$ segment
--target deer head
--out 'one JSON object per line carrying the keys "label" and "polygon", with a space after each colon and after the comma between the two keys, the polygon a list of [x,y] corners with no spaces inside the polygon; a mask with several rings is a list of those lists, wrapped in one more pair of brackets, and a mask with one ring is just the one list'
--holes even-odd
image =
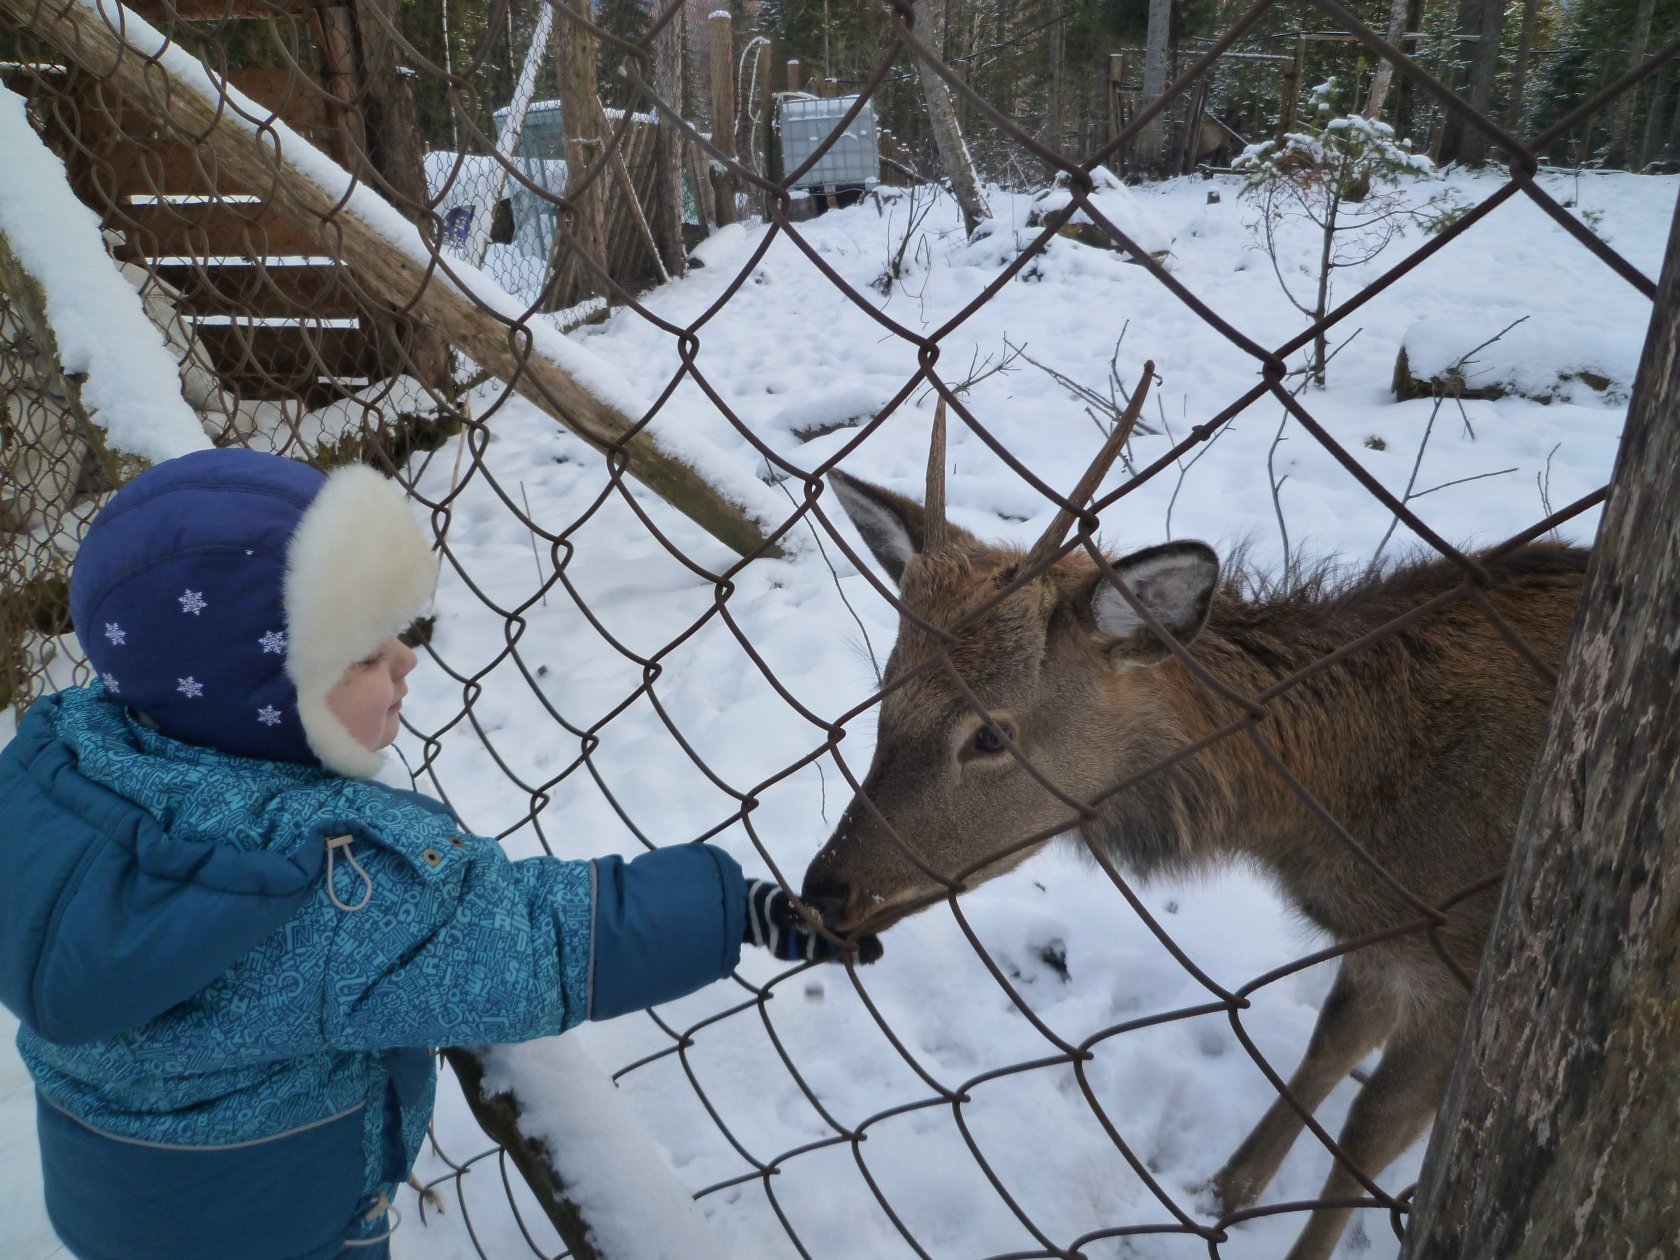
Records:
{"label": "deer head", "polygon": [[[837,932],[876,931],[918,908],[1011,869],[1084,816],[1081,806],[1135,769],[1143,770],[1185,742],[1163,694],[1162,665],[1173,655],[1166,637],[1188,644],[1206,621],[1219,576],[1218,556],[1201,542],[1168,543],[1110,561],[1117,583],[1082,549],[1059,557],[1076,512],[1064,509],[1029,551],[988,544],[944,519],[944,404],[936,418],[924,504],[836,472],[829,482],[874,556],[898,586],[903,617],[884,675],[875,756],[859,791],[804,877],[803,896]],[[1146,391],[1148,370],[1126,415],[1068,502],[1082,508],[1118,452]],[[1170,842],[1139,832],[1139,846]]]}

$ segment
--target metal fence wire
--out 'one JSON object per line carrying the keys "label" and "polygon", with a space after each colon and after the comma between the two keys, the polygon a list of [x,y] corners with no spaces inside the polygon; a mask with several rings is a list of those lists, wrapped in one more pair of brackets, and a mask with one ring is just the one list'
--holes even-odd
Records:
{"label": "metal fence wire", "polygon": [[[795,966],[762,983],[738,974],[735,1000],[694,1020],[663,1009],[641,1014],[646,1052],[611,1067],[618,1082],[680,1069],[707,1120],[739,1155],[740,1174],[690,1189],[705,1209],[726,1213],[743,1194],[763,1196],[785,1231],[785,1254],[836,1254],[835,1240],[810,1238],[778,1198],[779,1182],[802,1163],[849,1151],[856,1176],[831,1175],[827,1192],[889,1219],[909,1254],[940,1253],[870,1161],[869,1136],[907,1116],[949,1113],[976,1168],[1030,1243],[1009,1254],[1076,1257],[1107,1241],[1161,1233],[1217,1258],[1243,1220],[1322,1207],[1314,1200],[1210,1212],[1176,1198],[1154,1176],[1125,1117],[1105,1107],[1083,1070],[1106,1043],[1175,1021],[1219,1015],[1289,1107],[1351,1173],[1345,1203],[1378,1210],[1403,1235],[1410,1198],[1351,1161],[1244,1025],[1256,994],[1312,966],[1412,939],[1467,996],[1472,977],[1450,941],[1469,902],[1490,916],[1498,871],[1443,889],[1409,869],[1381,869],[1362,838],[1309,793],[1271,737],[1281,708],[1301,702],[1337,670],[1441,615],[1481,618],[1549,690],[1556,658],[1526,641],[1499,598],[1520,548],[1602,503],[1607,487],[1581,497],[1491,550],[1469,555],[1441,537],[1339,442],[1292,379],[1289,360],[1451,246],[1509,202],[1526,199],[1647,299],[1655,284],[1540,185],[1540,155],[1557,139],[1646,85],[1680,50],[1673,42],[1538,134],[1522,138],[1485,116],[1336,0],[1257,0],[1150,104],[1082,153],[1057,151],[939,58],[908,0],[889,3],[890,37],[832,133],[837,141],[863,106],[931,68],[985,144],[1071,193],[984,288],[939,328],[914,328],[848,283],[804,238],[797,170],[767,173],[714,123],[692,73],[670,73],[683,21],[706,21],[680,1],[660,5],[635,41],[602,30],[587,3],[495,4],[479,16],[477,53],[432,38],[433,10],[365,0],[320,6],[279,0],[155,0],[129,8],[73,0],[0,0],[0,74],[105,226],[107,245],[167,335],[188,398],[216,444],[244,444],[325,465],[363,459],[401,479],[429,514],[447,574],[493,635],[459,657],[428,643],[433,695],[459,694],[458,707],[404,717],[420,780],[448,801],[469,775],[498,775],[504,815],[465,823],[572,857],[591,851],[557,802],[587,785],[613,818],[651,848],[745,828],[766,867],[799,893],[800,872],[778,865],[752,814],[779,782],[823,764],[855,791],[867,775],[841,741],[895,691],[941,677],[979,706],[959,666],[961,635],[1051,568],[1085,556],[1118,583],[1096,532],[1134,490],[1165,474],[1257,404],[1277,405],[1440,558],[1453,575],[1256,691],[1234,685],[1166,636],[1218,721],[1209,734],[1096,793],[1067,793],[1048,767],[1023,767],[1069,807],[1058,832],[1214,747],[1245,744],[1278,791],[1293,797],[1404,914],[1231,988],[1202,971],[1107,851],[1087,840],[1119,914],[1137,915],[1206,991],[1198,1002],[1064,1035],[1035,1013],[1033,996],[987,949],[957,894],[991,861],[1047,838],[1035,833],[933,881],[997,991],[1042,1035],[1041,1054],[967,1076],[938,1065],[870,1001],[871,973],[848,962],[828,983],[852,987],[920,1088],[868,1115],[839,1115],[778,1032],[778,996],[799,1002],[813,972]],[[1288,12],[1299,30],[1329,24],[1392,65],[1420,104],[1485,136],[1509,170],[1502,186],[1371,283],[1277,345],[1254,340],[1104,215],[1092,179],[1268,21]],[[1064,515],[1067,530],[953,620],[936,622],[876,575],[868,579],[927,640],[923,658],[850,713],[814,713],[757,649],[732,608],[752,563],[810,534],[868,575],[877,567],[850,544],[825,481],[874,432],[914,422],[912,401],[934,390],[951,418]],[[1038,261],[1076,213],[1253,363],[1255,384],[1094,499],[1045,482],[989,428],[941,350],[964,321]],[[65,580],[77,537],[133,464],[102,441],[44,335],[38,294],[0,273],[0,653],[0,689],[13,707],[89,675],[68,626]],[[823,463],[803,467],[752,430],[710,382],[709,327],[782,239],[918,363],[896,394]],[[1158,1211],[1067,1238],[1037,1223],[968,1115],[998,1080],[1070,1071],[1107,1140],[1148,1189]],[[743,554],[726,556],[679,518],[651,507],[635,481],[670,489],[636,445],[681,385],[697,386],[786,496],[786,514],[746,533],[707,524]],[[776,773],[738,781],[661,701],[662,675],[693,635],[722,626],[735,641],[734,667],[761,677],[814,732]],[[539,359],[554,328],[574,329],[609,308],[661,330],[681,360],[669,379],[637,382],[656,402],[612,428]],[[525,485],[498,481],[490,454],[503,408],[518,394],[576,426],[596,452],[586,470],[599,492],[575,521],[534,515]],[[672,231],[694,238],[714,224],[707,188],[728,180],[767,225],[718,303],[678,324],[644,306],[645,287],[673,270]],[[598,612],[571,572],[585,550],[622,548],[649,563],[669,560],[705,592],[688,629],[669,643],[648,643]],[[694,1056],[725,1039],[752,1039],[796,1086],[817,1116],[809,1141],[782,1151],[755,1148],[738,1091],[723,1100]],[[623,687],[575,709],[543,685],[546,667],[525,637],[540,604],[576,606],[577,633],[597,637],[624,663]],[[661,754],[696,769],[729,804],[698,836],[672,835],[659,807],[660,767],[614,741],[613,718],[633,705],[652,706],[671,739]],[[314,195],[296,172],[316,169],[323,153],[417,224],[428,256],[391,263],[352,224],[353,198]],[[520,60],[543,24],[560,68],[563,96],[604,102],[584,141],[568,144],[547,88],[527,91],[522,135],[509,136],[509,102],[519,100]],[[475,573],[459,548],[467,531],[502,528],[510,546],[530,549],[537,582],[515,591]],[[445,1169],[432,1180],[466,1210],[468,1174],[502,1158],[471,1131],[439,1126],[431,1154]],[[223,95],[202,110],[138,18],[208,68]],[[537,714],[559,752],[534,762],[503,728],[511,709]],[[517,300],[490,303],[462,276],[478,264]],[[217,137],[232,117],[266,157],[255,164]],[[460,519],[468,487],[493,491],[494,519]],[[604,535],[597,520],[608,506],[639,531],[633,540]],[[538,1232],[524,1234],[530,1255],[562,1254]],[[1020,1140],[1055,1149],[1058,1134],[1025,1128]],[[915,863],[915,835],[892,840]]]}

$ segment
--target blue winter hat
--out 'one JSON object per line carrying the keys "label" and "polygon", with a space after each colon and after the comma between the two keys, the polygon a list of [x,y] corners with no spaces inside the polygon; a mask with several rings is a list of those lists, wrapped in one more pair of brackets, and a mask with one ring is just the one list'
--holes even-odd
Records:
{"label": "blue winter hat", "polygon": [[398,487],[364,466],[348,466],[326,475],[292,459],[240,449],[215,449],[182,456],[150,468],[117,493],[89,527],[72,568],[71,613],[83,650],[108,690],[173,738],[243,756],[317,765],[359,778],[377,772],[380,756],[360,745],[326,708],[325,697],[348,667],[412,621],[430,597],[436,569],[423,533]]}

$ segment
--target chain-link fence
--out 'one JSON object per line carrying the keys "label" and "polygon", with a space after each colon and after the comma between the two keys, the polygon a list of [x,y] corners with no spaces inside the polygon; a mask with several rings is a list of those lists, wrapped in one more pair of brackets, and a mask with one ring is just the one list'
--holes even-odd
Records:
{"label": "chain-link fence", "polygon": [[[1578,589],[1580,555],[1535,544],[1604,500],[1594,488],[1480,552],[1458,548],[1360,458],[1293,360],[1354,333],[1358,312],[1455,249],[1477,251],[1514,202],[1535,208],[1647,301],[1654,282],[1544,186],[1537,154],[1674,62],[1674,42],[1534,136],[1518,137],[1481,115],[1335,0],[1253,4],[1150,102],[1076,152],[1059,151],[931,49],[907,0],[886,6],[891,35],[832,131],[837,143],[867,103],[896,118],[922,64],[1002,169],[1066,191],[1026,225],[992,235],[997,263],[929,323],[894,305],[913,245],[917,188],[876,199],[878,216],[910,220],[873,289],[816,246],[800,169],[776,172],[773,122],[781,75],[727,24],[706,76],[694,51],[713,14],[668,3],[630,40],[600,27],[587,3],[451,8],[165,0],[133,7],[0,0],[0,70],[160,328],[206,438],[328,464],[363,459],[400,478],[431,516],[445,575],[403,741],[420,782],[522,853],[723,838],[847,929],[880,926],[919,906],[944,906],[946,936],[896,926],[887,953],[933,968],[962,1000],[930,1001],[926,1020],[872,995],[876,972],[745,965],[731,987],[627,1020],[590,1044],[722,1236],[776,1255],[951,1254],[976,1227],[1007,1255],[1133,1254],[1240,1254],[1245,1228],[1287,1215],[1305,1256],[1327,1255],[1353,1207],[1404,1230],[1409,1193],[1378,1178],[1433,1111],[1460,1024]],[[1105,174],[1163,112],[1189,97],[1261,23],[1285,15],[1296,32],[1330,25],[1394,68],[1414,103],[1486,135],[1510,173],[1365,284],[1318,307],[1285,339],[1264,340],[1112,215]],[[1020,453],[973,386],[1028,357],[1013,345],[996,364],[942,353],[1009,284],[1034,280],[1074,222],[1246,361],[1252,383],[1182,422],[1146,410],[1148,333],[1108,310],[1111,388],[1084,388],[1107,447],[1079,489]],[[53,342],[48,304],[7,255],[0,277],[1,684],[12,706],[87,676],[68,626],[65,580],[78,533],[145,451],[109,442]],[[1347,582],[1301,574],[1213,594],[1197,553],[1113,555],[1096,535],[1264,404],[1435,555]],[[1051,891],[1093,903],[1180,965],[1191,997],[1050,1010],[1069,963],[1061,910],[1047,891],[1029,947],[1003,949],[964,893],[1069,829],[1095,864]],[[743,405],[742,289],[779,283],[763,261],[774,246],[846,299],[857,326],[807,327],[797,299],[761,340],[868,334],[900,348],[906,368],[891,390],[801,421],[797,369],[764,367],[763,392],[790,396],[789,421]],[[861,552],[824,478],[858,466],[865,442],[921,428],[936,397],[962,455],[1012,478],[1021,521],[1054,508],[1052,527],[1027,549],[982,546],[931,510],[856,483],[841,498],[880,564]],[[1289,902],[1335,942],[1242,979],[1201,962],[1196,925],[1134,885],[1137,872],[1197,865],[1221,849],[1271,867]],[[1159,1175],[1164,1148],[1227,1143],[1227,1128],[1182,1121],[1194,1100],[1131,1098],[1104,1054],[1174,1027],[1250,1061],[1279,1100],[1223,1171],[1210,1148],[1201,1200]],[[466,1213],[463,1255],[563,1254],[497,1152],[447,1100],[421,1173]],[[857,572],[832,585],[880,670],[875,693],[840,711],[808,703],[842,632],[775,639],[762,600],[846,566]],[[1308,1037],[1254,1034],[1249,1013],[1273,990],[1333,960],[1342,966],[1302,1069],[1286,1073]],[[1116,668],[1082,701],[1031,691],[1075,628]],[[1332,1158],[1323,1196],[1253,1205],[1304,1127]],[[1339,1138],[1312,1116],[1335,1085],[1387,1040]],[[682,272],[696,256],[726,274],[698,307],[645,286]],[[905,626],[891,661],[847,596],[890,602]],[[633,383],[582,352],[594,336],[650,347]],[[949,1177],[916,1158],[918,1137],[937,1125],[970,1166]],[[1085,1109],[1079,1133],[1035,1123],[1043,1089]],[[979,1061],[941,1033],[954,1010],[996,1041]],[[1061,1186],[1089,1178],[1082,1219],[1023,1170],[1040,1163]],[[722,228],[758,208],[764,224],[737,249]],[[863,1085],[820,1047],[839,1027]],[[951,462],[937,451],[926,497],[945,497]],[[851,751],[881,712],[874,768]],[[993,780],[951,789],[946,761]],[[1078,761],[1105,737],[1126,754]]]}

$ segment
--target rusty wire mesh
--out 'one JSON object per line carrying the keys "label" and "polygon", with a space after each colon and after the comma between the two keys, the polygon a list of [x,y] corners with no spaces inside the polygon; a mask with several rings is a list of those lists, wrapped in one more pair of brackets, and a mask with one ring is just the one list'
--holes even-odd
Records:
{"label": "rusty wire mesh", "polygon": [[[1203,739],[1084,800],[1029,767],[1080,818],[1093,818],[1107,799],[1223,740],[1246,741],[1357,863],[1372,863],[1355,837],[1312,798],[1266,736],[1278,700],[1452,604],[1472,607],[1549,686],[1553,668],[1495,608],[1496,560],[1598,505],[1606,487],[1578,499],[1487,553],[1456,549],[1338,442],[1288,379],[1288,359],[1516,198],[1525,198],[1647,298],[1653,282],[1539,186],[1537,153],[1673,60],[1673,43],[1536,137],[1508,135],[1334,0],[1298,3],[1302,24],[1329,22],[1392,64],[1429,106],[1486,134],[1510,164],[1505,186],[1316,322],[1276,345],[1252,340],[1105,217],[1091,198],[1092,174],[1199,83],[1280,4],[1258,0],[1176,78],[1162,98],[1082,153],[1062,153],[992,104],[918,35],[908,0],[891,3],[892,35],[835,133],[875,94],[902,90],[916,59],[932,66],[992,148],[1069,186],[1073,197],[955,317],[927,333],[891,317],[802,242],[790,192],[799,170],[771,179],[692,118],[693,102],[663,97],[654,66],[685,5],[663,6],[640,42],[620,41],[565,4],[553,6],[560,46],[590,31],[620,75],[581,179],[551,135],[500,157],[498,119],[514,69],[509,47],[489,35],[473,64],[442,65],[381,5],[234,7],[161,1],[137,11],[419,223],[439,284],[471,256],[477,229],[486,269],[525,309],[482,309],[520,355],[530,350],[524,331],[553,312],[570,328],[610,303],[658,325],[679,349],[675,377],[639,383],[655,401],[631,432],[641,432],[686,380],[741,434],[788,497],[785,518],[765,523],[765,551],[810,529],[865,574],[873,569],[840,528],[822,477],[931,387],[965,429],[1076,526],[1055,557],[1084,554],[1115,579],[1095,532],[1115,506],[1261,400],[1277,402],[1361,485],[1462,575],[1451,587],[1252,695],[1223,684],[1187,647],[1173,650],[1231,716]],[[868,722],[880,695],[844,714],[810,712],[758,652],[730,608],[752,554],[731,559],[632,491],[624,443],[611,443],[586,471],[600,486],[590,511],[569,522],[534,515],[525,486],[497,484],[487,453],[512,386],[478,374],[408,302],[378,291],[348,262],[332,215],[310,219],[270,188],[226,168],[160,88],[151,100],[116,86],[111,64],[62,35],[58,0],[4,8],[5,85],[29,98],[32,122],[65,161],[77,194],[102,214],[111,248],[168,329],[187,393],[216,443],[242,443],[321,463],[363,458],[406,481],[429,513],[456,590],[500,630],[500,642],[459,659],[429,648],[433,693],[459,695],[453,711],[408,729],[420,779],[448,800],[464,774],[498,775],[507,806],[484,831],[530,835],[563,857],[591,852],[555,801],[586,782],[627,830],[650,847],[745,828],[765,865],[778,868],[751,815],[776,784],[824,761],[855,791],[865,776],[841,745],[845,723]],[[1252,1215],[1307,1211],[1313,1203],[1284,1203],[1207,1217],[1160,1186],[1082,1072],[1103,1042],[1170,1021],[1220,1014],[1275,1089],[1289,1089],[1244,1028],[1251,997],[1288,975],[1404,933],[1423,935],[1467,990],[1471,978],[1439,942],[1454,907],[1497,887],[1497,870],[1433,899],[1409,891],[1407,871],[1376,871],[1412,914],[1229,988],[1203,972],[1134,890],[1122,864],[1090,845],[1117,905],[1140,917],[1205,990],[1204,1001],[1063,1037],[1035,1015],[1032,1000],[988,953],[956,894],[987,861],[939,874],[949,909],[997,988],[1045,1039],[1041,1056],[963,1079],[930,1069],[869,1001],[869,972],[847,970],[861,1000],[925,1092],[869,1116],[835,1116],[778,1037],[774,998],[807,982],[801,967],[761,984],[737,977],[737,1000],[690,1023],[657,1010],[645,1014],[647,1053],[612,1067],[621,1083],[675,1063],[744,1171],[692,1191],[709,1206],[756,1185],[782,1223],[789,1255],[824,1251],[777,1202],[778,1177],[821,1152],[849,1150],[858,1175],[831,1188],[888,1217],[911,1254],[932,1254],[905,1218],[900,1192],[871,1173],[869,1134],[907,1114],[948,1108],[978,1169],[1033,1243],[1017,1255],[1078,1256],[1097,1241],[1151,1233],[1180,1235],[1217,1256],[1231,1226]],[[940,348],[965,319],[1033,264],[1078,211],[1196,316],[1253,359],[1257,383],[1090,503],[1070,502],[993,436],[941,361]],[[889,336],[914,349],[919,367],[830,459],[806,468],[758,437],[707,381],[707,325],[783,237]],[[122,474],[79,420],[34,336],[26,294],[0,289],[0,400],[5,403],[1,647],[11,704],[87,676],[67,630],[63,583],[76,537]],[[965,1107],[992,1080],[1070,1068],[1099,1126],[1160,1205],[1156,1221],[1116,1220],[1079,1237],[1054,1237],[1034,1221],[964,1121]],[[644,209],[702,230],[696,185],[726,169],[769,226],[719,303],[679,327],[646,308],[637,294],[660,267],[653,228],[619,212],[605,231],[642,264],[612,273],[579,244],[574,217],[585,198],[622,180],[639,190]],[[771,776],[735,783],[660,704],[660,676],[691,636],[720,625],[736,640],[738,668],[756,672],[812,727],[815,742]],[[609,503],[637,525],[636,562],[669,557],[701,592],[690,628],[670,643],[646,644],[596,613],[568,571],[581,547],[615,547],[591,521]],[[821,1135],[785,1152],[751,1149],[690,1060],[695,1046],[721,1038],[762,1039],[821,1119]],[[622,656],[630,682],[597,712],[551,697],[522,638],[549,601],[576,607],[578,632],[597,635]],[[730,802],[699,836],[672,835],[657,806],[658,773],[613,743],[612,718],[634,704],[651,704],[672,737],[661,755],[685,759]],[[539,581],[516,592],[481,587],[456,550],[464,491],[476,483],[529,541]],[[432,102],[416,124],[405,78],[338,76],[328,57],[352,12]],[[560,753],[537,765],[498,738],[497,688],[540,710]],[[687,210],[659,205],[653,113],[678,140]],[[435,1153],[453,1186],[497,1154],[461,1132],[439,1133]],[[1403,1232],[1408,1200],[1358,1169],[1359,1205],[1378,1208]],[[427,143],[421,171],[403,172],[379,137],[418,126]],[[254,127],[272,148],[291,144],[258,108]],[[970,615],[976,619],[1044,571],[1040,565]],[[949,646],[961,624],[922,627]],[[942,665],[939,651],[896,687]],[[498,6],[486,27],[496,33],[511,12]],[[1013,837],[1010,853],[1047,837]],[[532,1255],[553,1250],[527,1232]],[[1309,1117],[1317,1141],[1338,1148]]]}

